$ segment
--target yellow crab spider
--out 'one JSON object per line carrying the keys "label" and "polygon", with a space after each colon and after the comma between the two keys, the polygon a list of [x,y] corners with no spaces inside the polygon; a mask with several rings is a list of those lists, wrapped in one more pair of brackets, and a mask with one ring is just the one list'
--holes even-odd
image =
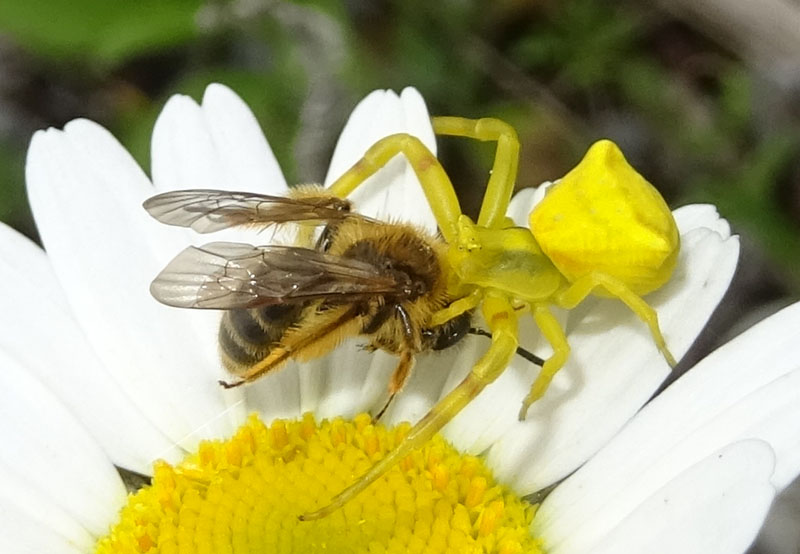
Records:
{"label": "yellow crab spider", "polygon": [[462,382],[436,404],[411,430],[404,441],[350,486],[334,497],[328,506],[300,517],[307,520],[323,517],[346,503],[408,454],[429,439],[504,371],[518,347],[518,319],[521,307],[527,309],[553,350],[523,401],[519,416],[523,420],[529,406],[545,393],[554,375],[563,367],[571,351],[565,333],[549,307],[574,308],[590,294],[619,298],[647,325],[658,349],[672,367],[676,362],[665,344],[655,312],[641,297],[667,283],[674,269],[679,249],[679,234],[670,210],[658,192],[628,164],[617,146],[608,140],[597,141],[573,170],[551,187],[529,216],[530,229],[515,226],[505,217],[517,174],[519,143],[515,130],[505,122],[491,118],[433,117],[434,133],[497,142],[495,159],[477,222],[462,214],[452,183],[435,156],[416,137],[399,133],[376,142],[353,167],[331,185],[329,192],[344,198],[397,154],[404,154],[418,177],[448,249],[446,260],[450,271],[449,294],[457,300],[433,315],[429,325],[436,326],[479,306],[491,334],[491,345]]}

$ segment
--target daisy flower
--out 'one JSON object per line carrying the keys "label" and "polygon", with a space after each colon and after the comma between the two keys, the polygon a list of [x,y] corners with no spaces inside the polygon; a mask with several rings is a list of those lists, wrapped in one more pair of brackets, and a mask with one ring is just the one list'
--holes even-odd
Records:
{"label": "daisy flower", "polygon": [[[221,85],[209,85],[201,105],[184,96],[170,98],[153,131],[151,180],[107,131],[84,119],[34,135],[26,164],[29,195],[45,251],[7,227],[0,227],[0,278],[9,292],[0,297],[0,381],[0,434],[7,445],[0,450],[2,552],[373,552],[742,552],[754,537],[775,494],[798,473],[799,348],[792,334],[800,322],[800,304],[786,309],[714,353],[642,409],[670,371],[640,321],[616,301],[593,298],[564,315],[573,354],[523,423],[516,414],[538,368],[518,359],[433,440],[336,513],[316,522],[299,522],[296,516],[339,491],[403,437],[403,433],[464,376],[488,342],[471,336],[460,347],[420,359],[410,382],[377,426],[364,414],[383,400],[394,357],[362,351],[353,340],[313,363],[291,364],[247,387],[223,391],[215,341],[218,314],[164,307],[149,297],[148,283],[178,251],[198,239],[189,231],[158,225],[140,207],[154,193],[183,188],[214,188],[280,194],[288,190],[281,171],[251,112],[233,92]],[[738,243],[712,207],[696,205],[675,210],[683,245],[674,278],[647,299],[657,310],[669,348],[678,358],[685,353],[727,288],[736,263]],[[435,143],[424,101],[415,90],[373,92],[357,106],[340,137],[325,183],[341,175],[377,139],[397,131],[415,134],[435,153]],[[435,231],[433,218],[408,163],[397,157],[352,196],[358,210],[373,217],[409,221]],[[509,215],[522,225],[542,191],[526,190],[514,197]],[[115,466],[152,477],[152,484],[128,496]],[[531,324],[522,324],[521,344],[545,356],[548,349]],[[254,243],[282,239],[229,230],[224,239]],[[555,487],[539,506],[521,497]]]}

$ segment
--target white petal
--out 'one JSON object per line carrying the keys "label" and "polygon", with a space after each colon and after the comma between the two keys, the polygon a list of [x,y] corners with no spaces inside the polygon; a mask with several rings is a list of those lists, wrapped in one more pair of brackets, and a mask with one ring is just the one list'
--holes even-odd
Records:
{"label": "white petal", "polygon": [[282,368],[261,378],[246,388],[248,405],[257,407],[263,419],[286,418],[296,418],[306,412],[313,412],[317,419],[330,418],[338,416],[350,416],[373,409],[385,400],[389,377],[397,362],[397,357],[381,352],[366,352],[363,348],[364,340],[356,338],[346,341],[329,354],[307,362],[297,363],[293,362]]}
{"label": "white petal", "polygon": [[388,423],[397,423],[403,421],[415,422],[422,418],[441,396],[452,368],[460,368],[469,369],[480,355],[481,349],[488,345],[488,339],[481,337],[469,337],[465,338],[453,347],[443,351],[420,355],[409,382],[401,393],[397,396],[384,419]]}
{"label": "white petal", "polygon": [[754,551],[772,553],[795,553],[800,552],[800,529],[797,525],[798,516],[797,493],[793,487],[776,497],[754,543]]}
{"label": "white petal", "polygon": [[[538,371],[539,367],[515,355],[510,365],[493,384],[489,386],[476,398],[451,422],[444,428],[444,435],[462,451],[480,455],[519,426],[518,415],[522,399],[527,392]],[[521,319],[519,323],[520,344],[544,357],[549,350],[530,316]],[[489,341],[485,338],[480,343],[476,336],[477,347],[470,358],[462,358],[457,370],[450,373],[445,389],[449,391],[464,378],[480,355],[489,347]],[[512,472],[511,466],[520,462],[507,448],[503,452],[502,464],[493,465],[493,471],[512,484],[508,474]],[[546,434],[551,421],[545,417],[528,417],[526,432],[531,433]],[[528,443],[515,446],[532,448]],[[514,468],[514,472],[525,472],[518,468]],[[489,464],[497,464],[490,457]],[[533,492],[527,489],[517,489],[527,492]]]}
{"label": "white petal", "polygon": [[152,165],[153,183],[158,191],[192,188],[206,188],[255,192],[266,194],[284,194],[287,188],[282,172],[253,114],[242,100],[229,88],[219,84],[211,84],[206,90],[201,107],[189,96],[175,95],[168,100],[154,127],[152,143]]}
{"label": "white petal", "polygon": [[352,339],[343,344],[327,357],[326,363],[320,364],[319,372],[325,374],[318,377],[324,379],[324,388],[318,402],[316,410],[320,417],[332,417],[337,415],[350,416],[373,409],[387,399],[387,387],[391,373],[397,363],[397,357],[381,352],[368,352],[363,349],[364,339]]}
{"label": "white petal", "polygon": [[[229,87],[213,83],[207,87],[201,106],[188,96],[174,95],[168,100],[155,125],[151,145],[152,175],[155,192],[183,189],[199,188],[241,191],[284,196],[288,190],[285,180],[275,157],[254,116],[245,103]],[[262,244],[267,242],[287,240],[291,235],[280,232],[278,237],[271,236],[277,231],[273,228],[267,232],[266,240],[259,229],[235,228],[215,233],[213,240]],[[171,228],[168,232],[188,244],[208,241],[184,229]]]}
{"label": "white petal", "polygon": [[91,122],[81,120],[70,123],[63,132],[52,130],[37,133],[32,140],[27,165],[27,181],[32,208],[48,255],[70,307],[101,361],[134,401],[139,409],[173,442],[194,445],[197,433],[229,434],[237,417],[219,417],[226,409],[231,396],[223,397],[215,380],[222,376],[217,360],[215,343],[197,334],[198,320],[209,315],[160,306],[149,294],[149,282],[185,243],[168,234],[138,206],[152,193],[152,186],[132,159],[108,132]]}
{"label": "white petal", "polygon": [[[550,529],[550,523],[568,518],[576,525],[607,511],[608,498],[615,497],[624,510],[632,510],[633,492],[665,483],[674,475],[728,444],[747,439],[766,441],[776,454],[775,468],[768,476],[774,488],[781,489],[800,472],[800,439],[796,430],[800,415],[800,351],[795,332],[800,324],[800,304],[795,304],[753,328],[706,358],[642,410],[617,436],[550,496],[537,516]],[[630,499],[621,491],[630,491]]]}
{"label": "white petal", "polygon": [[[76,518],[68,514],[51,499],[47,493],[36,488],[34,483],[27,482],[7,467],[0,464],[0,507],[3,517],[0,521],[0,552],[52,552],[43,545],[51,545],[59,551],[70,552],[88,552],[92,550],[96,539]],[[107,524],[112,524],[120,506],[97,507],[97,511],[105,509],[109,517]]]}
{"label": "white petal", "polygon": [[676,209],[673,214],[677,222],[680,229],[693,229],[702,227],[713,230],[724,239],[730,238],[730,227],[727,221],[720,217],[715,206],[710,204],[693,204]]}
{"label": "white petal", "polygon": [[303,413],[300,408],[300,395],[297,363],[291,362],[286,366],[274,371],[260,378],[255,382],[245,386],[245,395],[248,406],[257,408],[263,421],[269,421],[278,418],[284,418],[295,419],[300,417]]}
{"label": "white petal", "polygon": [[[537,527],[546,542],[549,553],[625,554],[639,552],[671,554],[677,552],[688,554],[731,554],[745,551],[754,539],[776,493],[768,481],[775,458],[768,444],[755,440],[736,443],[712,454],[654,491],[637,491],[640,503],[630,512],[618,513],[616,497],[609,498],[600,517],[585,522],[578,528],[571,528],[565,542],[556,544],[550,542],[554,529]],[[559,523],[557,529],[564,531]]]}
{"label": "white petal", "polygon": [[207,127],[200,107],[192,98],[182,95],[174,95],[167,101],[154,126],[151,144],[151,169],[152,179],[156,192],[179,189],[196,188],[222,188],[226,185],[213,140]]}
{"label": "white petal", "polygon": [[[67,305],[63,298],[63,294],[54,277],[49,262],[45,253],[40,247],[23,235],[7,225],[0,223],[0,270],[5,275],[25,276],[23,280],[32,289],[36,291],[36,300],[55,303],[62,309],[66,309]],[[14,291],[14,285],[6,286],[7,290]],[[15,296],[15,294],[10,294],[6,296]]]}
{"label": "white petal", "polygon": [[[531,407],[525,422],[516,421],[519,406],[538,369],[517,357],[506,371],[460,414],[446,429],[446,436],[460,448],[477,454],[491,445],[488,460],[499,477],[525,493],[543,488],[567,475],[597,451],[644,403],[668,374],[669,368],[655,347],[644,324],[618,300],[591,298],[568,314],[567,333],[572,349],[570,359],[556,377],[544,398]],[[672,281],[646,299],[659,313],[660,323],[671,351],[679,358],[689,347],[727,288],[736,263],[739,243],[734,239],[725,241],[708,229],[682,229],[683,245],[678,267]],[[521,345],[545,358],[551,351],[525,316],[520,323]],[[454,373],[445,388],[449,390],[462,376]],[[676,216],[682,226],[679,210]]]}
{"label": "white petal", "polygon": [[0,500],[0,509],[4,515],[0,523],[0,550],[6,554],[84,554],[93,550],[94,542],[90,536],[76,523],[70,520],[63,522],[57,519],[63,516],[41,506],[38,513],[34,515],[18,510],[16,506]]}
{"label": "white petal", "polygon": [[516,225],[524,227],[529,227],[529,216],[534,207],[543,199],[547,189],[553,183],[545,182],[536,187],[531,187],[520,190],[512,197],[506,214],[513,220]]}
{"label": "white petal", "polygon": [[288,188],[280,167],[255,117],[241,98],[229,88],[220,84],[211,84],[206,89],[202,103],[202,111],[224,170],[226,184],[239,190],[269,194],[284,194]]}
{"label": "white petal", "polygon": [[321,358],[304,363],[297,364],[299,401],[299,409],[300,413],[312,412],[319,415],[319,405],[327,390],[328,376],[333,369],[330,365],[329,355]]}
{"label": "white petal", "polygon": [[[4,369],[0,374],[0,434],[6,441],[0,452],[0,479],[5,483],[0,488],[0,498],[35,517],[39,516],[38,510],[62,511],[81,525],[89,532],[96,535],[106,532],[126,498],[125,488],[111,462],[94,440],[57,399],[7,356],[0,354],[0,365]],[[37,509],[37,503],[46,502],[45,506]]]}
{"label": "white petal", "polygon": [[[406,87],[399,97],[394,91],[377,90],[371,93],[357,105],[344,128],[336,146],[324,184],[329,185],[344,173],[363,156],[366,150],[381,138],[396,133],[406,133],[416,136],[435,154],[436,144],[428,113],[423,99],[416,89]],[[359,212],[372,217],[413,222],[435,231],[437,227],[418,179],[405,159],[396,157],[363,184],[350,196]]]}
{"label": "white petal", "polygon": [[0,223],[0,280],[13,294],[0,295],[0,311],[3,330],[0,334],[0,349],[22,364],[62,400],[103,445],[105,450],[116,464],[143,473],[150,472],[153,455],[169,448],[171,443],[151,424],[117,385],[102,365],[66,306],[55,276],[43,251],[30,240]]}

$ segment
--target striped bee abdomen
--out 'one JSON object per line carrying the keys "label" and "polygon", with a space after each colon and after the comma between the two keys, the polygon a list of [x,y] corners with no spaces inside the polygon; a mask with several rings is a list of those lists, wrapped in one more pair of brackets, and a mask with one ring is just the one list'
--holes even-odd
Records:
{"label": "striped bee abdomen", "polygon": [[297,322],[305,306],[301,304],[276,304],[254,309],[240,309],[225,311],[219,329],[219,342],[222,361],[227,370],[234,374],[239,374],[266,357],[274,346],[280,341],[287,329]]}

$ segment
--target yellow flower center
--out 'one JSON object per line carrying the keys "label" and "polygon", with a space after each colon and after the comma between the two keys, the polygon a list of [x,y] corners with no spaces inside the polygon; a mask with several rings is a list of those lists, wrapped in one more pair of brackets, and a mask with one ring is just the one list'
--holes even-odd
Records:
{"label": "yellow flower center", "polygon": [[308,414],[299,421],[276,420],[268,427],[253,415],[229,441],[204,441],[196,452],[175,467],[157,461],[152,484],[130,495],[117,524],[97,545],[96,553],[150,553],[179,554],[355,552],[372,553],[438,552],[471,553],[496,552],[504,554],[541,552],[529,529],[536,508],[515,496],[511,491],[495,482],[478,457],[461,455],[438,435],[403,461],[340,510],[321,520],[299,522],[298,515],[321,507],[403,439],[409,428],[408,424],[388,429],[363,414],[350,421],[339,419],[318,423]]}

